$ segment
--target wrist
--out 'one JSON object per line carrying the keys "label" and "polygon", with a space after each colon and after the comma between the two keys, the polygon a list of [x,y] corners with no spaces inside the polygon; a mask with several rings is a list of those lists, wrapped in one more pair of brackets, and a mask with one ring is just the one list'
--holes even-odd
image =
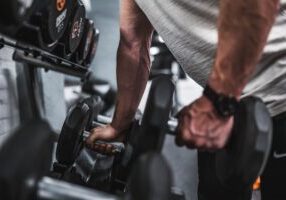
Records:
{"label": "wrist", "polygon": [[223,73],[219,73],[218,71],[214,69],[211,74],[208,81],[208,84],[216,93],[231,97],[235,97],[238,101],[240,97],[244,86],[243,87],[243,83],[237,83],[234,78],[232,78],[229,74],[227,77],[227,75]]}
{"label": "wrist", "polygon": [[123,132],[127,130],[130,126],[134,118],[134,112],[126,110],[121,110],[117,107],[116,111],[113,117],[112,121],[110,125],[115,129],[120,132]]}
{"label": "wrist", "polygon": [[239,103],[237,98],[231,95],[226,95],[222,93],[219,93],[212,88],[211,86],[207,85],[204,90],[203,95],[211,102],[213,107],[217,114],[219,116],[222,118],[227,118],[233,115],[237,111]]}
{"label": "wrist", "polygon": [[120,121],[113,119],[110,125],[114,130],[120,133],[123,132],[129,128],[130,124],[128,123],[122,123],[122,121]]}

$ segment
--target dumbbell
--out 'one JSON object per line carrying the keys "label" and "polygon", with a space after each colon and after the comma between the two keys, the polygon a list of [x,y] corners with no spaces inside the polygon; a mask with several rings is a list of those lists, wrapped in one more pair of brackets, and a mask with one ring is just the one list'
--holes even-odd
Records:
{"label": "dumbbell", "polygon": [[43,40],[47,43],[53,43],[59,40],[64,34],[69,23],[71,14],[72,14],[73,0],[49,0],[47,4],[47,8],[41,8],[40,12],[37,13],[37,16],[40,16],[41,22],[40,20],[41,26],[40,24],[42,34],[43,36]]}
{"label": "dumbbell", "polygon": [[[88,134],[87,130],[90,130],[91,123],[95,114],[98,113],[101,108],[102,103],[100,98],[89,98],[78,103],[73,107],[69,111],[62,127],[58,142],[57,150],[56,154],[58,162],[61,164],[69,166],[73,164],[82,149],[84,145],[84,142]],[[116,152],[119,153],[123,151],[124,147],[123,143],[112,143],[114,146]],[[93,113],[90,106],[87,105],[93,105]]]}
{"label": "dumbbell", "polygon": [[[132,192],[132,187],[127,197],[118,197],[70,183],[58,180],[45,176],[49,171],[53,153],[53,132],[47,122],[40,120],[34,120],[25,124],[16,131],[3,145],[0,152],[0,199],[11,200],[28,200],[32,199],[45,200],[56,200],[60,199],[71,200],[88,200],[92,199],[113,200],[139,200],[133,195],[141,189],[136,184],[150,186],[152,189],[143,194],[146,200],[159,199],[165,199],[164,197],[168,196],[171,183],[171,174],[169,166],[161,155],[157,154],[152,154],[146,155],[141,159],[137,165],[143,168],[133,170],[132,185],[136,192]],[[160,173],[161,177],[158,176],[156,169],[160,169]],[[164,183],[160,185],[156,184],[161,181]],[[144,173],[144,176],[137,175]],[[152,181],[154,179],[157,181]]]}
{"label": "dumbbell", "polygon": [[4,0],[0,2],[1,13],[0,16],[0,20],[3,25],[2,30],[3,28],[5,34],[28,45],[31,44],[44,49],[50,51],[55,47],[55,45],[63,35],[65,32],[72,12],[73,4],[74,0],[20,0]]}
{"label": "dumbbell", "polygon": [[[84,144],[84,139],[90,134],[87,132],[96,126],[101,125],[104,121],[103,116],[97,117],[102,103],[94,98],[89,98],[77,104],[74,108],[72,108],[69,112],[64,123],[58,140],[58,144],[56,152],[56,157],[58,162],[63,165],[72,166],[79,156],[81,160]],[[140,121],[140,127],[139,124],[139,119],[135,118],[128,132],[128,137],[126,141],[125,149],[120,148],[122,153],[119,156],[120,163],[119,166],[123,166],[124,170],[121,174],[127,174],[121,177],[121,182],[125,182],[129,175],[129,169],[139,156],[150,151],[160,151],[163,144],[165,133],[164,127],[169,117],[169,109],[172,105],[172,94],[169,94],[170,98],[161,99],[157,106],[158,111],[165,112],[164,115],[160,116],[151,121],[149,119],[149,114],[144,114]],[[100,166],[101,169],[111,168],[113,164],[112,162],[110,166]],[[116,149],[118,144],[110,143]],[[93,119],[99,119],[99,122],[94,122]],[[175,87],[172,83],[168,86]],[[155,80],[153,85],[155,86],[157,81]]]}
{"label": "dumbbell", "polygon": [[[58,141],[56,152],[56,157],[58,162],[56,165],[60,164],[61,166],[65,166],[64,168],[68,170],[70,167],[75,166],[75,170],[81,177],[83,181],[87,184],[98,185],[98,181],[103,182],[109,182],[111,172],[118,160],[122,161],[128,160],[129,150],[127,145],[127,150],[123,143],[108,143],[113,146],[114,155],[104,155],[97,153],[93,153],[86,148],[85,147],[85,140],[89,130],[91,130],[92,123],[94,116],[98,114],[101,109],[102,103],[100,98],[95,98],[91,97],[93,98],[88,98],[78,103],[73,107],[69,111],[63,125]],[[96,142],[100,144],[100,141]]]}
{"label": "dumbbell", "polygon": [[[234,116],[234,125],[231,136],[225,148],[215,152],[215,157],[216,175],[223,186],[229,189],[238,188],[250,187],[256,179],[262,172],[266,164],[270,150],[272,138],[272,122],[268,111],[264,103],[258,97],[248,97],[241,99],[238,110]],[[142,123],[151,125],[154,121],[163,118],[167,123],[161,127],[166,131],[175,134],[174,130],[176,130],[177,122],[178,121],[169,119],[169,112],[165,111],[171,108],[163,103],[164,99],[171,99],[173,92],[172,81],[167,77],[162,77],[154,80],[150,90],[144,113],[143,121],[146,120],[149,122],[142,122]],[[138,133],[137,138],[138,143],[143,143],[134,146],[144,151],[148,151],[156,146],[161,147],[162,141],[159,136],[155,137],[152,134],[156,133],[156,129],[151,126],[143,126],[144,131]],[[97,116],[99,123],[103,124],[112,122],[109,117]],[[150,134],[149,138],[146,134]],[[142,136],[143,140],[140,139]],[[144,133],[143,135],[139,133]]]}
{"label": "dumbbell", "polygon": [[[216,174],[222,185],[228,188],[249,187],[262,172],[265,166],[270,150],[272,134],[272,123],[267,109],[261,100],[255,97],[246,97],[240,101],[238,112],[234,115],[234,126],[232,131],[232,135],[228,142],[227,146],[223,149],[216,152],[216,157],[215,161],[216,169]],[[170,109],[171,109],[174,86],[169,77],[161,77],[154,80],[151,87],[145,109],[140,128],[134,131],[134,136],[132,140],[133,156],[140,155],[149,151],[154,150],[160,151],[163,144],[165,133],[174,131],[176,126],[176,121],[169,120]],[[98,122],[92,122],[94,126],[111,122],[109,118],[98,116]],[[84,131],[76,134],[82,137],[85,133]]]}
{"label": "dumbbell", "polygon": [[[238,111],[234,114],[234,125],[231,136],[225,148],[215,152],[215,157],[216,175],[223,186],[229,189],[250,187],[259,175],[261,175],[267,161],[270,150],[272,138],[272,122],[268,111],[264,103],[258,97],[246,97],[240,100]],[[162,77],[157,80],[156,87],[150,90],[144,114],[150,116],[146,119],[149,119],[151,123],[154,119],[162,117],[169,117],[166,112],[157,108],[161,99],[170,98],[170,92],[166,92],[166,90],[174,90],[169,88],[171,80],[167,77]],[[171,128],[175,130],[176,123],[169,121],[169,131]]]}
{"label": "dumbbell", "polygon": [[58,56],[64,57],[69,59],[76,50],[80,44],[81,40],[83,36],[86,19],[86,11],[84,5],[81,0],[73,0],[73,2],[72,13],[65,32],[59,43],[54,51]]}
{"label": "dumbbell", "polygon": [[[59,137],[57,151],[57,159],[61,164],[68,165],[72,165],[83,146],[84,140],[90,134],[85,130],[90,130],[94,127],[104,125],[110,122],[110,118],[99,115],[99,111],[102,103],[100,99],[91,97],[80,102],[71,109],[68,114],[64,123]],[[145,111],[139,126],[135,125],[139,123],[138,119],[134,119],[134,127],[132,130],[134,137],[132,140],[132,147],[138,155],[153,150],[159,150],[162,148],[165,131],[164,127],[167,123],[169,118],[169,108],[172,104],[172,97],[173,93],[171,89],[166,91],[170,98],[160,98],[160,96],[156,96],[154,101],[158,101],[156,105],[148,105],[153,102],[147,103]],[[165,114],[160,116],[150,116],[149,114],[150,110],[158,111],[158,113]],[[157,89],[157,83],[159,79],[153,81],[151,88],[151,90]],[[174,88],[173,83],[169,83],[169,88]],[[170,127],[174,125],[169,121]]]}
{"label": "dumbbell", "polygon": [[119,197],[98,191],[93,190],[80,186],[57,180],[46,177],[42,178],[38,184],[37,199],[42,200],[55,200],[59,199],[76,200],[88,200],[92,199],[113,200],[138,200],[142,199],[147,200],[173,200],[172,195],[170,189],[172,185],[172,173],[170,168],[168,164],[164,158],[160,154],[154,153],[150,153],[142,156],[136,163],[136,167],[132,170],[132,174],[130,180],[130,188],[127,193]]}
{"label": "dumbbell", "polygon": [[60,39],[64,34],[69,23],[72,12],[73,4],[74,0],[44,0],[42,1],[38,1],[37,5],[33,13],[24,25],[19,31],[17,35],[17,39],[27,44],[32,44],[43,49],[48,51],[52,51]]}

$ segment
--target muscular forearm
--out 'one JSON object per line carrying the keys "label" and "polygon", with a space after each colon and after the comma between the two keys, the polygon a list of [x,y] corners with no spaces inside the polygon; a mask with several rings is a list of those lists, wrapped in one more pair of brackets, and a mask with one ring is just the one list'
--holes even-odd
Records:
{"label": "muscular forearm", "polygon": [[210,76],[209,83],[217,92],[235,96],[239,98],[243,89],[253,72],[262,52],[267,40],[268,35],[273,24],[279,5],[279,0],[220,0],[220,13],[218,21],[219,40],[215,64]]}
{"label": "muscular forearm", "polygon": [[119,130],[123,130],[128,127],[133,118],[143,94],[149,75],[150,60],[149,55],[149,49],[150,43],[147,38],[147,41],[141,41],[137,43],[129,44],[122,38],[118,49],[117,62],[117,75],[118,93],[116,107],[116,111],[113,119],[112,126]]}
{"label": "muscular forearm", "polygon": [[149,21],[142,11],[135,2],[134,0],[121,0],[120,18],[120,40],[117,55],[117,78],[118,92],[114,117],[111,125],[119,131],[122,131],[128,127],[134,116],[144,91],[146,84],[148,80],[150,64],[149,49],[150,47],[153,28]]}

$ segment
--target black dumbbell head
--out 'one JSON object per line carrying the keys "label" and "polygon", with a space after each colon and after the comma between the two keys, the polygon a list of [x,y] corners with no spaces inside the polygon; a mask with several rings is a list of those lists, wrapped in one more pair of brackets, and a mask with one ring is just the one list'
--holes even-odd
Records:
{"label": "black dumbbell head", "polygon": [[40,3],[39,2],[38,0],[1,0],[0,3],[0,21],[5,24],[8,25],[15,24],[13,25],[18,25],[24,21],[26,21],[31,15],[35,10],[36,4]]}
{"label": "black dumbbell head", "polygon": [[94,30],[94,23],[93,21],[89,19],[85,19],[85,24],[82,38],[79,46],[77,50],[78,54],[78,60],[82,63],[87,57],[90,50],[93,38]]}
{"label": "black dumbbell head", "polygon": [[248,97],[241,100],[238,111],[235,115],[234,120],[234,125],[231,137],[226,148],[217,152],[216,155],[216,168],[217,176],[223,186],[229,189],[233,189],[237,190],[245,188],[250,188],[253,183],[262,172],[266,164],[270,150],[272,139],[272,122],[268,111],[265,105],[259,98],[253,97]]}
{"label": "black dumbbell head", "polygon": [[86,16],[86,12],[85,8],[83,4],[80,0],[76,0],[76,4],[74,7],[72,16],[68,29],[67,28],[68,39],[65,44],[68,51],[68,52],[72,53],[76,52],[75,51],[78,47],[80,43],[84,32],[85,20]]}
{"label": "black dumbbell head", "polygon": [[133,168],[130,183],[130,191],[132,199],[141,200],[166,200],[170,199],[171,195],[172,177],[172,173],[170,168],[168,164],[164,158],[161,154],[153,153],[149,153],[140,157]]}
{"label": "black dumbbell head", "polygon": [[56,153],[56,157],[59,163],[65,165],[69,166],[73,164],[80,151],[83,146],[83,133],[86,129],[88,122],[90,111],[89,106],[84,103],[78,103],[76,106],[72,107],[68,113],[63,125],[61,131],[58,141]]}
{"label": "black dumbbell head", "polygon": [[70,20],[70,18],[72,11],[73,4],[73,0],[51,0],[46,7],[40,9],[39,13],[41,14],[41,29],[43,37],[46,43],[51,43],[59,40],[63,35],[64,34]]}
{"label": "black dumbbell head", "polygon": [[81,102],[87,105],[88,105],[89,109],[90,109],[90,113],[87,124],[86,129],[86,131],[90,131],[92,128],[93,121],[95,120],[100,113],[103,107],[103,103],[104,104],[102,100],[99,96],[91,95],[93,96],[83,99]]}
{"label": "black dumbbell head", "polygon": [[35,120],[24,125],[17,130],[4,144],[0,151],[0,200],[19,200],[17,199],[25,200],[34,199],[33,195],[36,189],[36,184],[40,178],[48,173],[51,165],[54,139],[53,138],[55,133],[52,132],[50,126],[46,122],[39,120]]}
{"label": "black dumbbell head", "polygon": [[130,180],[130,191],[132,199],[141,200],[166,200],[170,199],[171,195],[172,179],[172,173],[170,168],[167,162],[164,157],[160,154],[156,153],[149,153],[140,157],[133,168],[132,173]]}
{"label": "black dumbbell head", "polygon": [[85,62],[88,65],[90,65],[94,59],[95,58],[98,44],[100,33],[98,29],[94,29],[93,32],[92,40],[88,55],[87,56]]}
{"label": "black dumbbell head", "polygon": [[169,119],[170,113],[172,106],[173,99],[173,95],[175,87],[173,83],[168,76],[163,76],[157,78],[153,80],[147,101],[141,124],[140,131],[139,133],[136,133],[135,141],[133,141],[136,154],[141,154],[153,150],[161,150],[164,140],[167,128],[167,123]]}

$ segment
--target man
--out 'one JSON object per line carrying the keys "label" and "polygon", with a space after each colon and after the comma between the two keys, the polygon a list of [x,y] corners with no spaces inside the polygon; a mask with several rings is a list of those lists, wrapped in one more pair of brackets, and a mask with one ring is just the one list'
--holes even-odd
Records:
{"label": "man", "polygon": [[[111,151],[111,145],[94,145],[94,140],[121,140],[132,119],[137,108],[147,82],[150,69],[149,49],[153,28],[161,35],[172,52],[184,69],[191,77],[205,88],[205,92],[200,98],[180,111],[177,144],[201,150],[216,150],[224,147],[230,134],[233,125],[232,108],[242,95],[255,95],[261,97],[266,104],[273,118],[274,126],[273,152],[262,178],[262,191],[263,199],[277,199],[279,194],[286,198],[284,186],[281,181],[286,180],[285,164],[286,142],[286,119],[286,60],[285,56],[286,48],[286,0],[224,0],[122,0],[120,16],[120,41],[118,49],[117,64],[118,95],[114,117],[111,124],[103,128],[95,129],[87,142],[90,146],[99,151]],[[199,164],[199,199],[249,199],[250,191],[225,191],[220,186],[211,170],[213,154],[200,152],[198,160]],[[210,96],[223,97],[228,102],[218,102]]]}

